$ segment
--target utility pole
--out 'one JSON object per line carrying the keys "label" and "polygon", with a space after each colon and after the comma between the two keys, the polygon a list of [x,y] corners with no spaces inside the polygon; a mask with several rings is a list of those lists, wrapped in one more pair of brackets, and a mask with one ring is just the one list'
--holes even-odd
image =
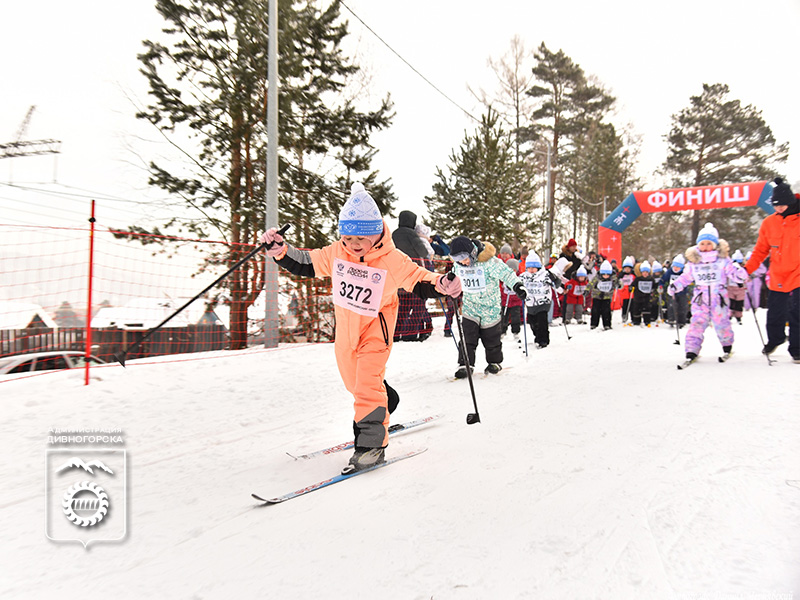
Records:
{"label": "utility pole", "polygon": [[[278,19],[277,0],[268,0],[268,79],[267,102],[267,136],[268,142],[266,172],[266,191],[265,230],[278,225],[278,110]],[[277,348],[280,338],[278,308],[278,265],[264,253],[265,305],[264,334],[264,347],[269,348]]]}
{"label": "utility pole", "polygon": [[32,115],[35,110],[36,106],[32,105],[29,109],[24,118],[17,131],[14,141],[0,145],[0,159],[60,153],[60,149],[61,141],[49,139],[44,140],[26,141],[22,140],[28,128]]}

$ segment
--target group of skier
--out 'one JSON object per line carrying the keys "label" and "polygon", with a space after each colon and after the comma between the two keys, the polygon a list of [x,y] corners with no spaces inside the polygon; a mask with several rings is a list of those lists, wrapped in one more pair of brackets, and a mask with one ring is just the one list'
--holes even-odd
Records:
{"label": "group of skier", "polygon": [[339,240],[323,248],[307,251],[291,247],[274,227],[261,235],[269,256],[292,274],[309,277],[331,277],[336,320],[335,355],[344,386],[354,396],[355,451],[342,473],[356,472],[383,463],[388,439],[389,415],[396,406],[398,396],[383,378],[395,336],[400,290],[419,298],[462,298],[462,315],[450,313],[463,324],[457,378],[467,377],[474,366],[479,341],[485,348],[488,375],[502,370],[502,337],[509,322],[517,335],[520,320],[508,318],[511,300],[531,327],[537,348],[549,345],[549,329],[554,301],[560,305],[565,321],[583,322],[584,299],[591,298],[591,328],[611,329],[611,305],[616,293],[623,293],[623,320],[629,313],[633,324],[646,324],[662,316],[662,303],[656,300],[658,288],[667,292],[667,318],[679,328],[690,311],[691,319],[685,338],[687,363],[695,360],[700,351],[706,327],[712,324],[727,356],[733,347],[734,336],[731,324],[731,311],[740,316],[746,299],[730,295],[729,287],[740,289],[769,257],[768,339],[762,351],[768,356],[787,339],[785,323],[789,322],[789,354],[800,364],[800,200],[779,177],[771,195],[776,212],[763,221],[755,248],[745,264],[740,255],[729,256],[729,246],[710,222],[698,233],[696,244],[674,258],[665,274],[658,263],[625,261],[619,273],[608,260],[601,261],[591,282],[573,239],[564,248],[561,256],[545,265],[535,252],[528,252],[523,263],[500,260],[493,244],[461,235],[453,239],[448,248],[453,274],[439,274],[415,262],[397,247],[375,201],[360,183],[354,184],[339,217]]}

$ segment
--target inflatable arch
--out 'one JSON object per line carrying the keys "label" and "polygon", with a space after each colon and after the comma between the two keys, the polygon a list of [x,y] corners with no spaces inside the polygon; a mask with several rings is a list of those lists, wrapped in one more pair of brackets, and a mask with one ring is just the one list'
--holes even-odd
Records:
{"label": "inflatable arch", "polygon": [[634,191],[599,225],[598,238],[598,252],[610,260],[616,259],[618,265],[622,263],[621,248],[622,233],[643,213],[672,212],[699,209],[733,208],[757,206],[770,215],[775,211],[769,201],[773,188],[767,180],[757,182],[698,187],[666,189],[653,191]]}

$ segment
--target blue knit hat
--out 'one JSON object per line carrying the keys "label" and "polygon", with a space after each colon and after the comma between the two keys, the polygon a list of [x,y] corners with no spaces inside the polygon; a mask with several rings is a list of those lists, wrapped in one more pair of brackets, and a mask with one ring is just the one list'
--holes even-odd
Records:
{"label": "blue knit hat", "polygon": [[651,267],[650,263],[646,260],[640,264],[640,271],[644,273],[645,272],[651,272]]}
{"label": "blue knit hat", "polygon": [[624,259],[622,267],[629,267],[633,268],[634,266],[634,260],[633,256],[628,256]]}
{"label": "blue knit hat", "polygon": [[696,240],[696,242],[698,245],[701,241],[708,240],[713,242],[716,247],[719,243],[719,235],[717,230],[710,221],[701,229]]}
{"label": "blue knit hat", "polygon": [[613,269],[611,265],[608,260],[604,260],[601,265],[599,271],[600,274],[602,275],[606,274],[610,275],[613,273]]}
{"label": "blue knit hat", "polygon": [[525,266],[527,268],[537,268],[541,269],[543,265],[540,258],[536,252],[532,250],[528,255],[526,259]]}
{"label": "blue knit hat", "polygon": [[659,263],[657,260],[653,262],[652,267],[652,272],[654,273],[659,272],[663,272],[663,267],[660,262]]}
{"label": "blue knit hat", "polygon": [[369,236],[381,234],[384,227],[383,220],[377,205],[361,183],[354,183],[351,188],[351,195],[339,213],[339,233],[343,236]]}
{"label": "blue knit hat", "polygon": [[680,253],[673,258],[672,262],[672,266],[676,266],[682,269],[685,265],[685,259],[684,254]]}
{"label": "blue knit hat", "polygon": [[587,277],[587,272],[586,268],[582,265],[577,269],[576,273],[576,277]]}
{"label": "blue knit hat", "polygon": [[744,261],[744,256],[741,251],[741,250],[737,249],[733,254],[731,258],[734,262],[741,263]]}

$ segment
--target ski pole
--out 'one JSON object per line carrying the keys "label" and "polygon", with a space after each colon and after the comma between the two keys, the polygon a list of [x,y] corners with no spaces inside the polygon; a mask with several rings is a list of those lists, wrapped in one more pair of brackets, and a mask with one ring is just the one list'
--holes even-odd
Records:
{"label": "ski pole", "polygon": [[[476,399],[473,382],[471,374],[472,370],[472,366],[469,361],[463,332],[462,321],[454,298],[450,298],[454,312],[454,318],[456,321],[459,332],[460,344],[459,343],[462,358],[466,369],[473,403],[475,412],[467,415],[466,421],[468,425],[480,423],[480,419]],[[452,271],[447,274],[447,278],[452,281],[456,276]]]}
{"label": "ski pole", "polygon": [[562,306],[559,299],[558,295],[557,294],[556,298],[558,306],[562,313],[562,319],[565,330],[566,336],[567,334],[568,341],[572,339],[568,332],[566,314],[565,307]]}
{"label": "ski pole", "polygon": [[[271,248],[274,244],[274,242],[260,244],[236,263],[226,272],[196,295],[156,326],[150,329],[140,338],[120,353],[114,353],[114,358],[124,367],[127,356],[131,351],[142,346],[145,340],[147,339],[196,300],[222,281],[262,250]],[[286,233],[291,226],[290,222],[281,228],[276,232],[282,235]]]}
{"label": "ski pole", "polygon": [[[757,318],[755,305],[748,291],[745,292],[750,302],[754,318],[762,345],[762,348],[766,346],[761,330],[759,322]],[[767,360],[770,367],[773,361],[768,354],[762,351],[762,352]]]}
{"label": "ski pole", "polygon": [[525,355],[527,359],[528,353],[527,330],[527,308],[523,300],[522,312],[523,310],[523,329],[524,335],[525,351]]}

